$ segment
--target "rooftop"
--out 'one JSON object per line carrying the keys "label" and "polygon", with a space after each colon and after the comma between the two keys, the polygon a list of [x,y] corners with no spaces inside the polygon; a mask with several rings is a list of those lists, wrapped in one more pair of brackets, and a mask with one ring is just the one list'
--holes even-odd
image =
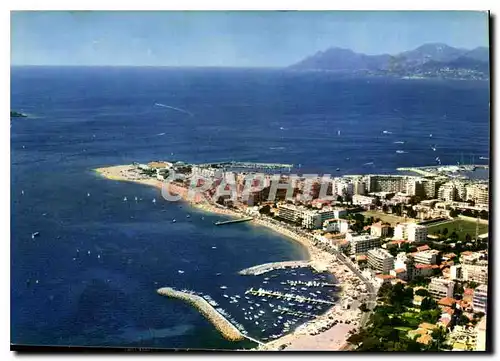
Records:
{"label": "rooftop", "polygon": [[422,344],[428,344],[432,341],[432,337],[430,335],[426,334],[424,334],[416,339],[416,341]]}
{"label": "rooftop", "polygon": [[392,275],[382,274],[377,274],[375,277],[379,278],[384,280],[393,279],[396,277]]}
{"label": "rooftop", "polygon": [[437,265],[422,264],[418,263],[419,264],[415,264],[415,268],[420,269],[437,269],[440,267]]}
{"label": "rooftop", "polygon": [[456,300],[450,297],[444,297],[438,301],[438,304],[443,306],[452,307],[455,305],[456,301]]}
{"label": "rooftop", "polygon": [[368,250],[367,255],[372,255],[376,257],[390,258],[394,258],[393,257],[391,254],[391,253],[384,249],[380,248],[376,248]]}
{"label": "rooftop", "polygon": [[419,328],[427,329],[428,330],[432,330],[437,328],[438,327],[434,324],[428,323],[429,322],[424,322],[419,325]]}

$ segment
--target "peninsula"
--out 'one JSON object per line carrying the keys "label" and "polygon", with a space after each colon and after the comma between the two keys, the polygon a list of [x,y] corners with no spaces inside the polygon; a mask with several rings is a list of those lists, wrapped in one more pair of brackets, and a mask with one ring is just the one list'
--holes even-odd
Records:
{"label": "peninsula", "polygon": [[[156,187],[167,201],[183,200],[202,210],[225,215],[271,229],[299,243],[307,249],[309,256],[307,260],[270,263],[256,266],[240,271],[240,275],[256,275],[275,269],[291,267],[310,267],[319,272],[329,272],[336,278],[340,291],[340,299],[325,312],[287,334],[266,343],[248,336],[223,316],[193,292],[179,292],[167,287],[157,290],[160,294],[183,299],[197,307],[227,339],[236,340],[246,337],[258,343],[257,350],[345,350],[353,347],[348,341],[349,337],[365,327],[375,309],[377,290],[389,280],[392,284],[409,280],[403,274],[393,276],[385,261],[392,256],[379,246],[389,249],[394,241],[404,236],[399,234],[401,226],[407,227],[406,238],[413,237],[415,245],[426,241],[427,229],[431,229],[433,221],[443,222],[450,206],[459,212],[465,207],[487,210],[483,196],[487,185],[484,181],[469,180],[456,174],[462,171],[471,171],[475,167],[446,166],[426,167],[421,176],[391,175],[366,175],[337,177],[326,180],[319,175],[311,180],[289,174],[293,165],[227,162],[198,165],[181,162],[156,161],[145,164],[120,165],[96,169],[97,174],[111,180],[126,181]],[[467,187],[477,195],[474,205],[450,203],[448,209],[429,208],[425,199],[446,196],[449,188]],[[371,216],[372,227],[366,228],[363,213],[376,215],[385,222],[374,223]],[[271,290],[247,290],[263,297],[282,296]],[[392,239],[387,231],[394,219],[398,219]],[[295,294],[286,294],[290,299],[312,301],[306,297]],[[362,264],[368,255],[371,270]],[[390,206],[394,215],[386,214]],[[479,240],[475,247],[482,247]],[[277,174],[268,174],[270,169]],[[370,234],[362,234],[371,229]],[[411,171],[420,169],[406,168]]]}

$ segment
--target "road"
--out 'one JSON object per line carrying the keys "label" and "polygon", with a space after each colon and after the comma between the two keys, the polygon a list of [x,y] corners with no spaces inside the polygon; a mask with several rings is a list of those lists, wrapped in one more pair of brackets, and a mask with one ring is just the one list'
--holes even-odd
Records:
{"label": "road", "polygon": [[367,291],[368,300],[365,302],[370,312],[363,312],[360,321],[360,327],[364,327],[368,321],[371,314],[371,310],[375,307],[376,303],[376,297],[377,297],[375,288],[372,283],[365,278],[361,273],[361,272],[345,255],[338,251],[332,248],[331,250],[334,255],[356,275],[361,281],[365,283]]}

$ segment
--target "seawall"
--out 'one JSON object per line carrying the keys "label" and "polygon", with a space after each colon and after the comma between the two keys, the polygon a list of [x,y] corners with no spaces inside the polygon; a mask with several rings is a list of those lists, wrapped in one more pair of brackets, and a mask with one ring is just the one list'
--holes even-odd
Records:
{"label": "seawall", "polygon": [[194,306],[206,319],[212,323],[215,327],[227,340],[234,341],[240,341],[245,338],[243,334],[230,322],[222,315],[213,308],[206,300],[199,296],[194,294],[175,290],[175,289],[168,287],[164,287],[157,290],[157,293],[161,295],[182,300]]}

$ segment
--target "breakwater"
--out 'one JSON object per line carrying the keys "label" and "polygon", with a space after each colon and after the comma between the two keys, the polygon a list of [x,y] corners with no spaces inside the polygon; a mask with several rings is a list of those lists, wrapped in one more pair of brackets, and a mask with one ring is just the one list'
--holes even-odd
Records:
{"label": "breakwater", "polygon": [[164,287],[157,290],[157,293],[161,295],[182,300],[192,305],[208,320],[212,323],[215,327],[227,340],[234,341],[240,341],[246,338],[237,328],[222,315],[203,298],[189,291],[178,291],[169,287]]}
{"label": "breakwater", "polygon": [[243,275],[258,275],[263,274],[276,269],[293,268],[297,268],[308,267],[311,265],[309,261],[286,261],[284,262],[276,262],[263,264],[244,269],[238,272],[238,274]]}

